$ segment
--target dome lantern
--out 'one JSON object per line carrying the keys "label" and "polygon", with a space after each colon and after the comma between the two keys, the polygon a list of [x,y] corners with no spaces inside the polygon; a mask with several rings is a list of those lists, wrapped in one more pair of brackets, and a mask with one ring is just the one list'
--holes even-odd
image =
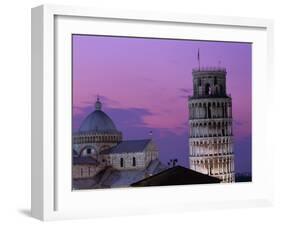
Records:
{"label": "dome lantern", "polygon": [[79,129],[79,132],[87,132],[104,133],[108,133],[112,134],[115,133],[119,133],[114,123],[110,117],[104,112],[102,110],[102,104],[100,101],[100,99],[98,95],[95,105],[95,110],[92,112],[83,120]]}
{"label": "dome lantern", "polygon": [[97,100],[95,104],[95,109],[97,110],[101,110],[102,108],[102,102],[101,104],[100,99],[98,95]]}

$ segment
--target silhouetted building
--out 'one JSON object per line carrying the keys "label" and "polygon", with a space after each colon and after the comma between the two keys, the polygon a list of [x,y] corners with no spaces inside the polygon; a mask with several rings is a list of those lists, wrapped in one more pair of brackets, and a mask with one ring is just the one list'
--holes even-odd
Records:
{"label": "silhouetted building", "polygon": [[177,185],[203,184],[218,183],[222,181],[216,177],[212,177],[181,166],[176,166],[171,168],[170,168],[152,176],[132,184],[131,187],[156,186]]}

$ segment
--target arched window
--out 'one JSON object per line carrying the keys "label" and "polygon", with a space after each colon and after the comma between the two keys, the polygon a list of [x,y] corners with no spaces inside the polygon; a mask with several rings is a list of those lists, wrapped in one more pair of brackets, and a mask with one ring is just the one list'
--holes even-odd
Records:
{"label": "arched window", "polygon": [[86,150],[87,154],[91,154],[91,148],[87,148],[87,152]]}
{"label": "arched window", "polygon": [[210,84],[207,83],[205,86],[205,95],[211,95],[211,89]]}
{"label": "arched window", "polygon": [[120,158],[120,167],[123,167],[124,165],[124,159],[122,158]]}
{"label": "arched window", "polygon": [[224,90],[222,85],[219,85],[220,94],[222,95],[225,94]]}
{"label": "arched window", "polygon": [[208,118],[211,118],[212,117],[211,112],[211,103],[208,103]]}
{"label": "arched window", "polygon": [[135,166],[136,166],[136,159],[137,158],[133,157],[133,161],[132,165]]}
{"label": "arched window", "polygon": [[218,95],[219,95],[219,87],[217,85],[215,89],[215,94]]}
{"label": "arched window", "polygon": [[204,118],[207,118],[207,104],[205,103],[203,103],[204,113]]}

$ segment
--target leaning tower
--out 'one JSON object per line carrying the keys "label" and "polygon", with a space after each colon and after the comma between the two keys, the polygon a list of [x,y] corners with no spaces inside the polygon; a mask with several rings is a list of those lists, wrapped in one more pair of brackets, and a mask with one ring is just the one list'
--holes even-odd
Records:
{"label": "leaning tower", "polygon": [[235,182],[234,160],[233,145],[232,120],[232,100],[230,96],[226,94],[226,68],[201,68],[192,70],[193,82],[193,96],[189,96],[188,108],[189,106],[189,155],[190,169],[219,178],[224,182]]}

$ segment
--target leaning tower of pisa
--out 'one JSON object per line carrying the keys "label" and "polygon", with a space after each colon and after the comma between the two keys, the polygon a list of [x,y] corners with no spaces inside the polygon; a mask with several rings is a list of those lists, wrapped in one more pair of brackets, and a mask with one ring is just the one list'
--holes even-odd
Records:
{"label": "leaning tower of pisa", "polygon": [[192,71],[193,81],[193,95],[189,97],[188,108],[189,106],[189,158],[190,168],[196,171],[216,177],[220,178],[224,182],[235,182],[234,159],[233,144],[232,121],[232,99],[226,92],[226,68],[199,68]]}

